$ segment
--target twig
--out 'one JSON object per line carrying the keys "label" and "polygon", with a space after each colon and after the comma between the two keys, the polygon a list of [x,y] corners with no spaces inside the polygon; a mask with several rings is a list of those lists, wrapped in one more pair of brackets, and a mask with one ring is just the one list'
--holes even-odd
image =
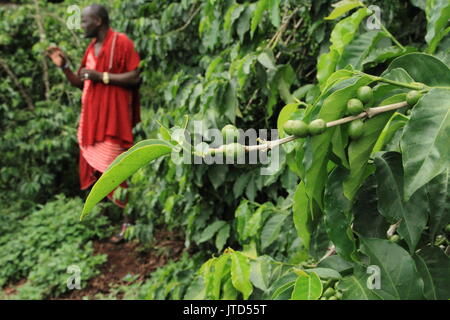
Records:
{"label": "twig", "polygon": [[[285,46],[286,44],[287,46],[294,37],[295,32],[299,27],[303,21],[303,18],[301,18],[294,26],[294,27],[291,34],[288,37],[285,42]],[[279,51],[276,56],[276,60],[278,60],[282,53],[282,51]]]}
{"label": "twig", "polygon": [[[350,116],[326,123],[327,128],[347,123],[357,119],[365,118],[366,117],[371,118],[381,113],[398,109],[407,106],[407,102],[402,102],[373,108],[370,108],[356,116]],[[271,149],[279,145],[298,139],[299,138],[292,135],[287,137],[280,139],[269,141],[263,144],[251,146],[244,146],[246,152],[247,151],[264,150]],[[225,152],[225,147],[223,145],[218,148],[212,148],[207,151],[213,153],[221,153]]]}
{"label": "twig", "polygon": [[390,226],[388,230],[387,231],[387,237],[391,237],[396,231],[396,230],[398,227],[401,221],[398,221],[398,222]]}
{"label": "twig", "polygon": [[10,78],[17,87],[21,95],[30,109],[34,109],[35,108],[31,98],[29,94],[25,88],[22,85],[17,77],[9,67],[6,62],[2,59],[0,57],[0,65],[5,71]]}
{"label": "twig", "polygon": [[274,36],[269,42],[267,46],[268,48],[269,46],[272,50],[275,47],[281,38],[286,29],[289,24],[290,21],[298,11],[300,9],[296,8],[287,18],[286,20]]}
{"label": "twig", "polygon": [[326,254],[321,258],[319,260],[316,265],[317,266],[320,262],[329,257],[335,254],[336,252],[335,246],[333,244],[328,250]]}
{"label": "twig", "polygon": [[[36,12],[35,19],[38,26],[40,40],[41,42],[45,42],[46,41],[46,37],[45,30],[42,23],[42,17],[40,13],[40,10],[38,0],[34,0],[35,8]],[[42,60],[41,58],[43,70],[43,79],[45,90],[45,98],[48,99],[49,97],[50,86],[49,82],[48,67],[47,61],[45,56],[43,55]]]}
{"label": "twig", "polygon": [[170,35],[171,34],[175,33],[180,32],[187,28],[194,18],[199,12],[201,8],[201,5],[199,5],[194,12],[189,18],[187,22],[182,26],[174,30],[168,32],[160,36],[161,37],[165,37]]}
{"label": "twig", "polygon": [[[45,11],[44,10],[43,14],[48,16],[58,21],[64,25],[66,25],[66,22],[61,18],[49,12]],[[80,40],[79,38],[74,31],[70,28],[68,28],[69,32],[71,33],[77,44],[77,46],[80,46]]]}

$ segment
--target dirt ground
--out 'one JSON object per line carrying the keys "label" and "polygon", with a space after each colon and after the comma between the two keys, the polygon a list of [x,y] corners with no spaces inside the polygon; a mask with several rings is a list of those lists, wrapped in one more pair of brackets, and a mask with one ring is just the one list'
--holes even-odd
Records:
{"label": "dirt ground", "polygon": [[140,281],[148,277],[151,272],[166,264],[169,259],[178,260],[184,248],[184,242],[180,239],[176,239],[174,235],[168,232],[161,232],[156,235],[156,245],[148,251],[141,251],[138,242],[125,242],[118,244],[114,244],[107,241],[95,242],[94,247],[95,254],[106,254],[108,258],[107,262],[101,267],[99,275],[91,279],[87,287],[81,290],[74,290],[57,298],[60,299],[68,299],[72,300],[81,299],[85,296],[92,297],[98,293],[107,294],[114,285],[124,284],[123,278],[128,274],[140,276],[136,279]]}
{"label": "dirt ground", "polygon": [[[106,262],[101,266],[99,275],[91,279],[86,287],[81,290],[74,290],[52,299],[76,300],[81,299],[86,296],[91,298],[98,294],[108,294],[111,288],[118,285],[125,284],[124,277],[129,274],[132,276],[139,275],[136,281],[141,281],[148,277],[150,273],[167,263],[169,259],[176,261],[182,254],[184,247],[184,241],[172,233],[165,231],[160,231],[155,236],[156,240],[154,246],[148,250],[144,250],[138,242],[124,242],[117,244],[110,243],[107,239],[100,241],[94,241],[94,250],[95,254],[106,254],[108,258]],[[17,289],[25,283],[27,279],[23,279],[6,287],[3,291],[5,295],[12,295],[17,293]]]}

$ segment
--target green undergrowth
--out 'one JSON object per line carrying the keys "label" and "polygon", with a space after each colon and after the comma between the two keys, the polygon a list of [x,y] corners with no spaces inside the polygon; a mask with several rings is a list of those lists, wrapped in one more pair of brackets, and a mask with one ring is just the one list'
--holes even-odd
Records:
{"label": "green undergrowth", "polygon": [[[69,266],[74,265],[79,267],[81,271],[81,288],[87,284],[87,280],[98,274],[98,266],[106,261],[106,255],[94,255],[92,240],[101,239],[111,234],[109,218],[101,214],[102,210],[107,204],[103,204],[96,208],[93,216],[80,223],[79,218],[82,202],[81,198],[68,198],[61,194],[44,205],[40,205],[33,211],[19,220],[11,221],[9,230],[7,225],[3,225],[0,240],[0,266],[0,287],[10,285],[22,279],[27,279],[26,283],[17,289],[17,294],[6,298],[13,299],[40,299],[57,296],[68,291],[67,282],[71,274],[67,272]],[[10,214],[20,218],[19,214]]]}

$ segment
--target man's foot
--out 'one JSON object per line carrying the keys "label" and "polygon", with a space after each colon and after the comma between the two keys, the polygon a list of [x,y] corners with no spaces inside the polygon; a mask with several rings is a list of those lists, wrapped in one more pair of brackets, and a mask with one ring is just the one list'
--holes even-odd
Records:
{"label": "man's foot", "polygon": [[127,227],[131,225],[127,223],[123,223],[121,229],[120,233],[117,234],[110,238],[110,242],[116,244],[123,242],[125,240],[124,237],[125,232]]}

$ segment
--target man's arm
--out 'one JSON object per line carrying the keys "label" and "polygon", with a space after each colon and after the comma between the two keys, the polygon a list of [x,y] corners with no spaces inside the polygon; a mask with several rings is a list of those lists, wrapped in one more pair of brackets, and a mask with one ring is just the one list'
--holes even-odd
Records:
{"label": "man's arm", "polygon": [[70,68],[68,67],[62,70],[68,80],[71,84],[71,85],[80,89],[83,89],[84,83],[78,76],[79,75],[74,74]]}
{"label": "man's arm", "polygon": [[140,72],[138,69],[132,71],[124,73],[118,74],[113,74],[109,73],[109,76],[110,84],[126,87],[135,87],[139,85],[141,83]]}
{"label": "man's arm", "polygon": [[67,61],[68,61],[65,55],[59,48],[55,47],[49,47],[47,50],[47,55],[49,56],[56,66],[62,68],[63,72],[68,80],[71,84],[71,85],[79,88],[82,89],[84,84],[82,80],[77,76],[79,75],[74,74],[71,70],[67,65]]}
{"label": "man's arm", "polygon": [[[123,87],[128,88],[136,87],[140,84],[141,80],[140,75],[140,71],[137,69],[129,72],[123,73],[108,73],[109,79],[109,84]],[[85,79],[86,75],[88,79],[97,82],[103,82],[103,73],[93,70],[83,68],[80,72],[81,79]]]}

